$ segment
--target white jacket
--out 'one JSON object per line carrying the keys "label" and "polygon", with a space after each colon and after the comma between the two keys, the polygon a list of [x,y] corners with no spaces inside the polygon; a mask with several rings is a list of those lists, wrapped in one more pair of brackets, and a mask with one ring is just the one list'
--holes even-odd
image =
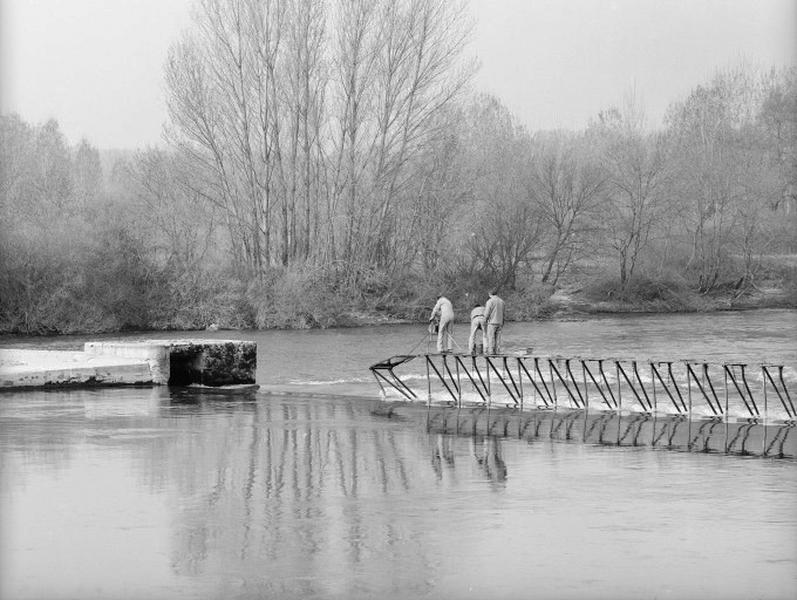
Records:
{"label": "white jacket", "polygon": [[441,322],[449,321],[454,319],[454,315],[453,306],[450,300],[443,296],[441,296],[438,300],[433,309],[429,320],[433,320],[435,316],[439,313]]}

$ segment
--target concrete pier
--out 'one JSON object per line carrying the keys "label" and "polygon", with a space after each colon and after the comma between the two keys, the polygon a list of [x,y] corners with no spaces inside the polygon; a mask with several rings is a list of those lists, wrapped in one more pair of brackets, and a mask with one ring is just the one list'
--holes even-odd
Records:
{"label": "concrete pier", "polygon": [[222,386],[251,385],[255,383],[257,344],[252,341],[200,339],[180,339],[176,340],[122,340],[84,343],[84,351],[55,351],[10,349],[0,350],[0,389],[76,386],[146,385],[201,385],[215,387]]}
{"label": "concrete pier", "polygon": [[17,388],[34,388],[52,386],[130,385],[153,384],[153,379],[148,363],[139,359],[114,356],[89,355],[80,351],[49,351],[6,349],[0,349],[0,389]]}

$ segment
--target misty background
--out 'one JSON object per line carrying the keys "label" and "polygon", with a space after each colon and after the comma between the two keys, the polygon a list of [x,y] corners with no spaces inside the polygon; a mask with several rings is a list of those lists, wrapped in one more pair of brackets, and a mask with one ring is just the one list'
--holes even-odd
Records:
{"label": "misty background", "polygon": [[449,295],[462,315],[493,286],[499,286],[516,320],[543,317],[566,310],[682,310],[797,305],[797,93],[794,62],[796,12],[793,2],[447,2],[442,0],[344,1],[203,0],[162,2],[5,2],[2,9],[2,221],[0,231],[0,331],[54,333],[207,327],[324,327],[424,316],[440,292]]}

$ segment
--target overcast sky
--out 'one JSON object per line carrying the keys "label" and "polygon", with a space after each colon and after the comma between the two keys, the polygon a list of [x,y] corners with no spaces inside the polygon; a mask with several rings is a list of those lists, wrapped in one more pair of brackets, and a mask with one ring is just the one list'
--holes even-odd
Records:
{"label": "overcast sky", "polygon": [[[632,87],[644,105],[651,125],[658,126],[667,106],[697,85],[708,81],[716,70],[743,63],[763,67],[793,65],[797,56],[797,0],[470,0],[476,28],[469,51],[482,63],[474,87],[497,95],[530,129],[582,128],[599,110],[618,103]],[[166,118],[162,73],[168,47],[190,23],[189,0],[0,0],[2,66],[0,72],[2,113],[15,112],[33,124],[55,117],[72,144],[84,137],[100,148],[131,148],[161,143],[161,127]]]}

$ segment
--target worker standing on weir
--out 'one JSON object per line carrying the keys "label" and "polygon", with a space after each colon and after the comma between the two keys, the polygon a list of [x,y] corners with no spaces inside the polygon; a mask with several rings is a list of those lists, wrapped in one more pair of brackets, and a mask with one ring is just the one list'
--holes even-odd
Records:
{"label": "worker standing on weir", "polygon": [[497,294],[497,290],[492,290],[489,294],[489,298],[485,306],[484,313],[484,320],[486,327],[485,350],[487,355],[498,354],[500,350],[499,345],[499,340],[504,321],[504,302]]}
{"label": "worker standing on weir", "polygon": [[437,349],[438,353],[446,353],[450,352],[453,339],[453,331],[454,315],[453,306],[450,300],[441,294],[432,311],[429,321],[431,323],[439,314],[439,321],[437,343]]}
{"label": "worker standing on weir", "polygon": [[[484,346],[484,339],[486,334],[484,316],[484,307],[477,303],[473,308],[470,315],[471,325],[468,347],[469,354],[473,355],[482,354]],[[475,338],[479,333],[479,339]]]}

